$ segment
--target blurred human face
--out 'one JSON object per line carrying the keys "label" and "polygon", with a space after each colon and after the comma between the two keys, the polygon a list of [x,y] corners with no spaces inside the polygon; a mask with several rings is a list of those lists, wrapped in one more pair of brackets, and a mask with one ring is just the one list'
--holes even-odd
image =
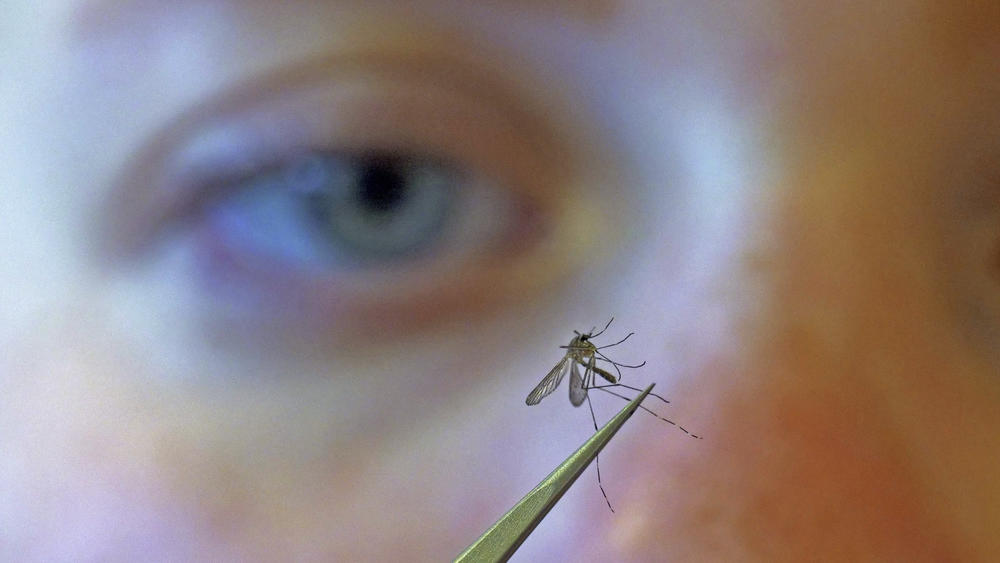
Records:
{"label": "blurred human face", "polygon": [[[0,307],[0,555],[4,559],[440,560],[455,556],[591,433],[591,417],[556,394],[529,408],[523,398],[559,359],[572,334],[616,317],[600,345],[636,331],[611,357],[646,367],[623,372],[630,386],[652,383],[673,403],[649,406],[705,437],[697,441],[650,416],[637,415],[601,456],[603,484],[617,512],[611,514],[588,472],[519,550],[521,560],[992,560],[1000,550],[1000,196],[1000,15],[993,3],[941,6],[910,1],[870,8],[781,1],[690,5],[659,0],[481,2],[124,2],[67,0],[10,7],[0,30],[4,76],[0,89],[3,288]],[[591,392],[599,423],[622,405],[616,397]]]}

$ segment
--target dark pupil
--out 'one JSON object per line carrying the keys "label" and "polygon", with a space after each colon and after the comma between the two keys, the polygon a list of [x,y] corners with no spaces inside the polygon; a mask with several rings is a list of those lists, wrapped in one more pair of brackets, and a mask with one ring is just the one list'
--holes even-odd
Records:
{"label": "dark pupil", "polygon": [[362,161],[362,168],[357,195],[358,202],[369,211],[379,213],[384,213],[392,210],[406,198],[406,183],[405,172],[400,159],[388,157],[369,157]]}

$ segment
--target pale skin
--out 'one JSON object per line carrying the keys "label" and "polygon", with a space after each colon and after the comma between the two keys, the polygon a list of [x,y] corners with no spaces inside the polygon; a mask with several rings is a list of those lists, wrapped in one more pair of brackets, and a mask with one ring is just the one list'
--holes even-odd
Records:
{"label": "pale skin", "polygon": [[[384,3],[65,2],[14,5],[0,24],[0,191],[2,195],[0,325],[0,560],[440,560],[452,558],[591,433],[589,414],[558,399],[527,407],[523,398],[561,357],[572,333],[616,317],[611,336],[637,333],[615,350],[615,359],[647,366],[623,372],[625,383],[655,389],[671,401],[663,413],[705,438],[694,441],[650,416],[638,413],[601,456],[602,479],[617,513],[609,513],[592,474],[586,473],[520,550],[521,561],[801,560],[990,561],[1000,552],[1000,255],[1000,12],[995,3],[891,3],[874,8],[781,2],[686,4],[660,0]],[[217,239],[177,190],[160,193],[168,159],[211,137],[243,154],[249,134],[260,151],[293,137],[297,146],[392,148],[446,155],[488,179],[469,193],[500,187],[536,212],[522,224],[517,213],[493,211],[461,224],[455,255],[433,266],[394,270],[369,262],[328,284]],[[620,400],[591,392],[599,418],[621,407]],[[208,272],[188,266],[191,255],[216,259]]]}

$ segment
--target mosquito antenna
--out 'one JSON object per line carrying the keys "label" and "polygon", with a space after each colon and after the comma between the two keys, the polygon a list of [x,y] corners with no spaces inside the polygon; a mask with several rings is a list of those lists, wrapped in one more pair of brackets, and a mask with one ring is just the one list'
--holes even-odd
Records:
{"label": "mosquito antenna", "polygon": [[[599,465],[599,455],[595,455],[595,465],[599,487],[603,495],[610,510],[614,513],[614,510],[603,487]],[[586,396],[589,409],[592,417],[592,421],[596,432],[598,428],[594,411],[589,395]]]}
{"label": "mosquito antenna", "polygon": [[624,338],[617,342],[616,343],[598,347],[598,349],[602,349],[610,347],[616,346],[624,342],[635,333],[633,332],[629,332]]}
{"label": "mosquito antenna", "polygon": [[604,333],[610,325],[614,319],[614,317],[611,317],[605,327],[599,332],[595,334],[593,334],[593,328],[591,331],[591,338],[592,338],[596,337]]}
{"label": "mosquito antenna", "polygon": [[643,367],[646,363],[646,361],[636,365],[631,365],[619,363],[612,360],[602,353],[598,352],[596,353],[604,360],[616,366],[634,369]]}
{"label": "mosquito antenna", "polygon": [[[697,439],[702,439],[702,437],[692,433],[680,425],[671,420],[661,416],[640,404],[639,407],[640,408],[654,416],[678,428],[690,437]],[[612,384],[614,385],[592,387],[590,388],[600,390],[627,401],[631,400],[624,396],[609,390],[607,387],[612,387],[619,384]]]}

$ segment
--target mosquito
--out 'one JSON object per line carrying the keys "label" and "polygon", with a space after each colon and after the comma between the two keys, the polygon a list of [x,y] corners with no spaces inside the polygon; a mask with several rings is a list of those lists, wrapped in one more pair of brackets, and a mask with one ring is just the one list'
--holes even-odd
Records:
{"label": "mosquito", "polygon": [[[591,341],[605,332],[614,320],[613,316],[600,331],[595,333],[596,326],[586,333],[573,330],[575,335],[568,345],[559,347],[566,350],[565,355],[527,396],[526,402],[528,406],[537,404],[556,389],[568,373],[570,377],[569,386],[569,400],[575,408],[587,401],[595,431],[598,429],[593,407],[587,392],[592,389],[600,390],[627,401],[629,398],[609,389],[615,387],[621,387],[638,392],[643,390],[619,382],[622,377],[620,368],[642,368],[647,362],[633,365],[619,363],[607,357],[601,350],[616,346],[628,340],[634,333],[630,332],[623,338],[615,343],[602,346],[597,346]],[[697,439],[701,438],[674,422],[657,414],[643,405],[638,406],[646,412],[678,428],[691,437]],[[604,489],[601,480],[598,457],[595,461],[599,486],[610,510],[614,511]],[[611,364],[615,369],[617,376],[596,365],[599,360]],[[597,374],[609,383],[605,385],[595,385]],[[666,404],[670,402],[656,393],[649,394]],[[579,366],[584,366],[584,374],[580,375]]]}

